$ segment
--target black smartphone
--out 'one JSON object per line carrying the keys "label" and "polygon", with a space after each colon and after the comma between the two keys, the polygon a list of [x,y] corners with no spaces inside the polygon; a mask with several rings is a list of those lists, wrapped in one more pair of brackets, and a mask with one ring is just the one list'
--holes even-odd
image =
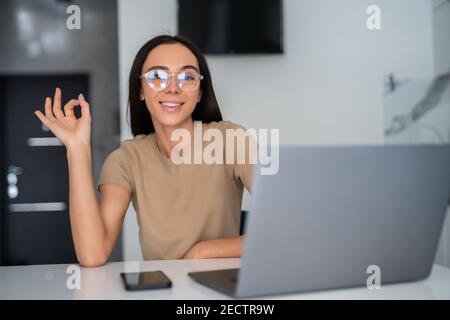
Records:
{"label": "black smartphone", "polygon": [[171,281],[162,271],[155,271],[132,273],[122,273],[120,274],[124,284],[126,290],[141,290],[152,289],[169,288],[173,285]]}

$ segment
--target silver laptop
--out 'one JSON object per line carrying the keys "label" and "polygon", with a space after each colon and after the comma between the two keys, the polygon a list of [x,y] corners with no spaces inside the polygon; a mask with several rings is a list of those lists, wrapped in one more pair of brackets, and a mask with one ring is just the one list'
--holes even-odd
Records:
{"label": "silver laptop", "polygon": [[412,281],[426,278],[430,274],[450,197],[450,145],[438,146],[381,146],[359,147],[288,147],[280,149],[280,165],[278,174],[271,176],[260,176],[258,166],[254,180],[253,203],[247,219],[246,236],[240,269],[193,272],[188,275],[204,285],[235,297],[246,297],[360,286],[366,286],[370,268],[378,268],[381,284]]}

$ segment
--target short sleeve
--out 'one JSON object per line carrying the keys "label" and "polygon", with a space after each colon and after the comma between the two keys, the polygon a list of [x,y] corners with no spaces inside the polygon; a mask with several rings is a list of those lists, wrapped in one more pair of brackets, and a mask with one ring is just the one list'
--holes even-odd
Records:
{"label": "short sleeve", "polygon": [[255,165],[250,163],[247,163],[243,164],[235,164],[234,167],[234,177],[242,182],[246,189],[251,193],[252,191],[252,183],[253,173]]}
{"label": "short sleeve", "polygon": [[123,150],[117,149],[108,155],[105,160],[102,167],[97,186],[97,188],[100,192],[100,185],[105,184],[113,184],[124,188],[132,194],[133,192],[133,185],[131,177],[131,169],[129,163],[124,155]]}
{"label": "short sleeve", "polygon": [[[227,150],[227,140],[232,134],[227,134],[227,130],[232,130],[234,137],[234,154],[232,158],[233,160],[232,164],[227,163],[228,171],[232,174],[233,178],[241,182],[248,191],[251,193],[254,170],[257,158],[257,142],[250,134],[250,130],[248,130],[242,126],[229,121],[222,121],[222,130],[224,131],[225,139],[225,158],[227,158],[227,153],[231,150]],[[237,141],[240,139],[246,143],[239,144]],[[241,160],[239,160],[239,154],[241,154]]]}

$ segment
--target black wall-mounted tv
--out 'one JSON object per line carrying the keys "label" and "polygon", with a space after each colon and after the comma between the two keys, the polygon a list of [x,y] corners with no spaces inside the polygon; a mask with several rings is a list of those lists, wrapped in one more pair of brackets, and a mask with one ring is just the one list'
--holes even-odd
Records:
{"label": "black wall-mounted tv", "polygon": [[244,54],[277,53],[283,53],[282,0],[178,0],[178,34],[186,36],[194,42],[204,54]]}

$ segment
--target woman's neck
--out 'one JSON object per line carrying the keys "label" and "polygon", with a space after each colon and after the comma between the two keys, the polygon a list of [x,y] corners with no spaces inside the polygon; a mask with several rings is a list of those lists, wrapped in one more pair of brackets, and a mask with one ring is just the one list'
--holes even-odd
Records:
{"label": "woman's neck", "polygon": [[175,126],[166,126],[159,123],[154,123],[155,133],[155,138],[157,146],[161,154],[166,158],[170,158],[172,150],[180,141],[172,141],[171,139],[173,131],[177,129],[185,129],[189,131],[191,138],[194,133],[194,123],[192,118],[188,118],[185,122]]}

